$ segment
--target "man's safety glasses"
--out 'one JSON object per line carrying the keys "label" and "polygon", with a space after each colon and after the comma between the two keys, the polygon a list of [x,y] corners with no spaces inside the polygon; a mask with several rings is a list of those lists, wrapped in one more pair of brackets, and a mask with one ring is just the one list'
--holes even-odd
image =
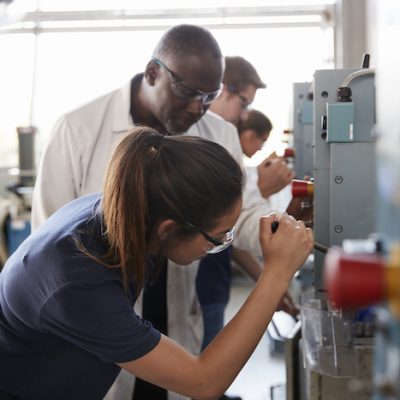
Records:
{"label": "man's safety glasses", "polygon": [[221,82],[219,89],[211,92],[204,92],[200,90],[196,89],[192,87],[186,83],[180,78],[160,60],[158,58],[152,57],[152,60],[158,65],[162,67],[169,73],[172,92],[178,97],[190,101],[197,100],[201,100],[204,105],[209,105],[221,92],[223,86]]}
{"label": "man's safety glasses", "polygon": [[240,106],[242,109],[243,110],[249,110],[251,107],[251,102],[245,97],[232,85],[228,85],[227,88],[229,91],[237,95],[241,101]]}

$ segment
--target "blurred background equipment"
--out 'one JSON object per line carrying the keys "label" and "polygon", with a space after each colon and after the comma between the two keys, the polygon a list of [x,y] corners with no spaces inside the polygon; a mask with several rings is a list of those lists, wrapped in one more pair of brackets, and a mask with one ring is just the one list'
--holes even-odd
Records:
{"label": "blurred background equipment", "polygon": [[2,267],[8,256],[12,254],[22,242],[31,232],[30,212],[31,210],[32,196],[36,173],[35,166],[34,148],[36,127],[19,127],[16,129],[18,137],[18,150],[19,168],[14,170],[10,170],[7,177],[8,183],[5,188],[5,191],[1,193],[0,202],[0,261]]}
{"label": "blurred background equipment", "polygon": [[313,177],[313,94],[311,84],[310,82],[299,82],[293,84],[293,140],[295,149],[297,149],[297,153],[294,162],[295,177],[302,180],[305,176]]}

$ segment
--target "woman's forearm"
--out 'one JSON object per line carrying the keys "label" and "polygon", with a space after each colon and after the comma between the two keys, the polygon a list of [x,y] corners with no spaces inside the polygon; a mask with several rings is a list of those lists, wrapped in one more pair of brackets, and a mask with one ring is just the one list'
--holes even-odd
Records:
{"label": "woman's forearm", "polygon": [[249,358],[259,342],[267,327],[276,309],[279,300],[288,288],[289,281],[284,279],[280,279],[266,270],[260,278],[254,289],[238,312],[226,326],[200,355],[199,361],[204,367],[204,373],[208,376],[207,380],[215,383],[217,393],[223,393],[230,385]]}

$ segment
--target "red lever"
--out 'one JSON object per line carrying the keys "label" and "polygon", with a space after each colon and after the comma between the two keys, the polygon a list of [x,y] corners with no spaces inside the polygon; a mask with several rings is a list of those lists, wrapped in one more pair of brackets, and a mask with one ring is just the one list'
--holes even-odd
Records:
{"label": "red lever", "polygon": [[329,250],[325,259],[324,274],[325,288],[327,289],[330,300],[337,308],[356,308],[368,305],[383,300],[386,294],[386,282],[385,271],[386,269],[384,260],[381,256],[374,254],[346,254],[339,248],[334,247]]}
{"label": "red lever", "polygon": [[295,150],[292,148],[286,148],[284,151],[283,157],[286,158],[294,158],[295,156]]}
{"label": "red lever", "polygon": [[292,181],[292,195],[294,198],[301,197],[312,197],[314,192],[314,183],[309,181],[294,179]]}

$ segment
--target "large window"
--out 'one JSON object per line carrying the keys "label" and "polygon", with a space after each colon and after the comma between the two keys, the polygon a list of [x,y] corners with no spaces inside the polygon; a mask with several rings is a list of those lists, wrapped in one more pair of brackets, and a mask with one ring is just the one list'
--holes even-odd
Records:
{"label": "large window", "polygon": [[[127,82],[136,73],[142,71],[163,31],[169,26],[180,23],[196,23],[208,27],[216,37],[225,55],[242,55],[253,63],[267,85],[267,89],[259,91],[253,105],[268,115],[274,124],[272,139],[273,147],[278,146],[282,131],[291,125],[290,114],[292,82],[311,81],[314,70],[333,67],[333,28],[326,22],[327,8],[334,1],[246,2],[246,7],[241,6],[239,1],[204,2],[202,9],[194,8],[194,2],[186,1],[168,2],[169,10],[164,2],[134,10],[125,9],[132,6],[132,1],[59,1],[41,0],[38,9],[35,2],[15,0],[15,6],[24,4],[26,13],[20,23],[7,25],[0,33],[0,49],[2,62],[0,69],[0,104],[1,108],[0,129],[0,166],[12,167],[18,164],[16,127],[32,124],[38,128],[36,147],[39,156],[53,124],[61,114]],[[270,145],[264,152],[272,150]]]}
{"label": "large window", "polygon": [[0,166],[17,166],[17,136],[16,127],[29,125],[31,116],[31,97],[33,85],[34,35],[30,34],[10,35],[0,35],[0,52],[1,56],[0,71]]}

